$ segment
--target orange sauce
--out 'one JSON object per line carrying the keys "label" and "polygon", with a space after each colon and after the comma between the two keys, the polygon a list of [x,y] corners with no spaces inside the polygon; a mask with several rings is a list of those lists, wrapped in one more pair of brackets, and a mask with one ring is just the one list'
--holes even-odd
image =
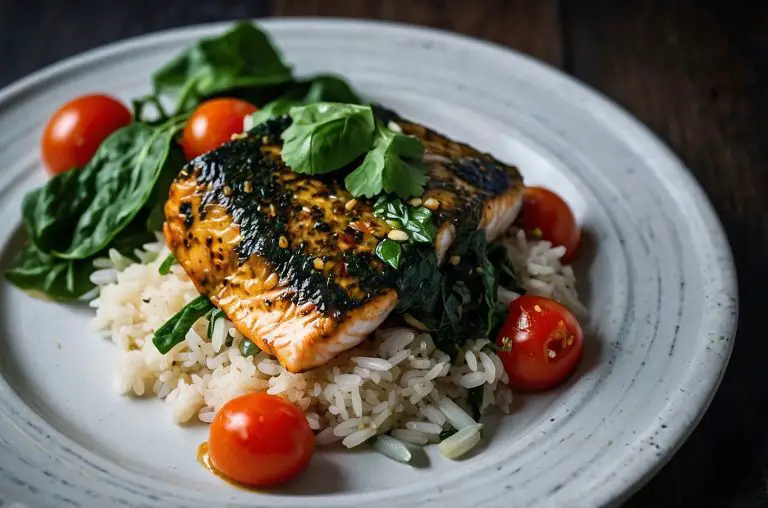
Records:
{"label": "orange sauce", "polygon": [[257,489],[248,486],[235,481],[230,478],[216,468],[211,459],[210,456],[207,442],[203,442],[198,448],[197,453],[197,459],[200,464],[212,473],[221,479],[234,486],[249,491],[257,491]]}

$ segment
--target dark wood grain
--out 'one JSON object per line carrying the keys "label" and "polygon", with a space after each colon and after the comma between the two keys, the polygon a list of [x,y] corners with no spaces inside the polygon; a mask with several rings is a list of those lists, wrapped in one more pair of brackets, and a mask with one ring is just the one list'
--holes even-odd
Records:
{"label": "dark wood grain", "polygon": [[745,507],[766,504],[768,457],[768,370],[763,363],[768,347],[762,316],[768,300],[768,169],[768,97],[768,3],[763,0],[739,1],[491,0],[471,2],[455,0],[233,0],[225,1],[185,0],[104,2],[100,1],[0,0],[0,86],[54,61],[112,41],[157,30],[196,23],[273,15],[366,17],[431,26],[478,37],[517,49],[565,70],[611,97],[643,121],[676,151],[700,181],[722,219],[732,245],[739,274],[741,304],[740,327],[736,347],[724,381],[710,409],[695,432],[668,465],[627,504],[632,507]]}
{"label": "dark wood grain", "polygon": [[765,260],[768,253],[768,179],[765,131],[765,47],[755,38],[767,23],[765,3],[702,3],[695,7],[691,2],[669,1],[630,3],[606,1],[572,1],[563,3],[565,70],[599,89],[624,106],[669,143],[691,169],[712,200],[729,236],[738,269],[741,301],[739,335],[726,377],[705,419],[673,460],[629,505],[634,506],[750,506],[766,496],[765,470],[768,460],[768,439],[763,431],[768,420],[768,370],[759,366],[768,353],[768,341],[763,339],[763,308],[768,299],[768,271]]}

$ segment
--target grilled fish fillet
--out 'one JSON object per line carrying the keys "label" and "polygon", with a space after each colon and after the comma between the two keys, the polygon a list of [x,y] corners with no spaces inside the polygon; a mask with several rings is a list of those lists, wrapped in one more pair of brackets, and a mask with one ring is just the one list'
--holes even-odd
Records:
{"label": "grilled fish fillet", "polygon": [[[286,369],[297,373],[326,363],[336,355],[356,345],[380,325],[395,308],[398,298],[395,288],[396,273],[374,255],[374,249],[391,228],[372,213],[373,200],[358,199],[355,205],[343,184],[343,176],[312,176],[296,174],[282,164],[280,135],[290,120],[283,118],[264,123],[243,137],[189,162],[173,182],[165,209],[165,234],[168,245],[199,291],[225,312],[237,329],[263,350],[275,356]],[[486,155],[384,111],[376,114],[396,123],[404,132],[419,137],[426,145],[429,180],[422,199],[433,197],[441,204],[435,215],[438,232],[434,247],[441,260],[455,239],[459,225],[473,224],[485,230],[490,241],[513,223],[522,201],[522,181],[518,172]]]}

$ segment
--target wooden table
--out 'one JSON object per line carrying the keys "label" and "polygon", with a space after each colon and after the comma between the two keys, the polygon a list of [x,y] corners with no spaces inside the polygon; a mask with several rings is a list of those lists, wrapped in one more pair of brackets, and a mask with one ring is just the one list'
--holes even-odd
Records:
{"label": "wooden table", "polygon": [[377,18],[437,27],[487,39],[529,54],[559,68],[603,92],[648,125],[680,155],[709,195],[727,230],[739,273],[741,313],[737,344],[723,383],[703,421],[671,462],[628,503],[632,507],[726,506],[742,507],[766,504],[768,465],[768,368],[761,361],[768,356],[768,327],[764,328],[761,314],[768,314],[768,169],[768,35],[768,1],[740,1],[500,0],[476,1],[442,0],[272,0],[209,1],[181,0],[108,2],[104,1],[0,0],[0,86],[52,62],[111,41],[166,28],[212,21],[264,16],[319,15]]}

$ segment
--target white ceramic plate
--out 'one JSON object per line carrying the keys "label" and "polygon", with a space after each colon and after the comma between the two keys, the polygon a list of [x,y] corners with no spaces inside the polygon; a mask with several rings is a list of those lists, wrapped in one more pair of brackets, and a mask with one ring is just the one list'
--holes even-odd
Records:
{"label": "white ceramic plate", "polygon": [[[431,468],[413,470],[368,451],[323,450],[314,457],[309,471],[287,489],[261,494],[238,490],[208,473],[195,461],[196,446],[206,438],[203,426],[175,427],[161,401],[121,398],[112,391],[112,372],[118,352],[88,329],[90,308],[41,303],[2,281],[0,291],[0,498],[33,506],[379,506],[599,506],[619,502],[657,471],[688,435],[705,410],[723,374],[732,345],[737,310],[734,268],[722,229],[703,193],[680,162],[640,124],[603,98],[556,71],[507,49],[439,31],[370,22],[292,19],[262,23],[300,75],[330,70],[348,77],[367,97],[520,167],[527,181],[553,187],[571,203],[586,234],[578,269],[582,294],[591,312],[585,356],[578,375],[562,389],[543,395],[519,397],[513,415],[493,420],[485,449],[464,461],[450,462],[431,449]],[[0,264],[5,267],[20,245],[20,203],[23,195],[46,179],[38,159],[38,141],[45,119],[61,102],[85,92],[102,91],[127,99],[147,93],[150,73],[182,47],[227,26],[211,25],[138,38],[74,57],[19,82],[0,92]]]}

